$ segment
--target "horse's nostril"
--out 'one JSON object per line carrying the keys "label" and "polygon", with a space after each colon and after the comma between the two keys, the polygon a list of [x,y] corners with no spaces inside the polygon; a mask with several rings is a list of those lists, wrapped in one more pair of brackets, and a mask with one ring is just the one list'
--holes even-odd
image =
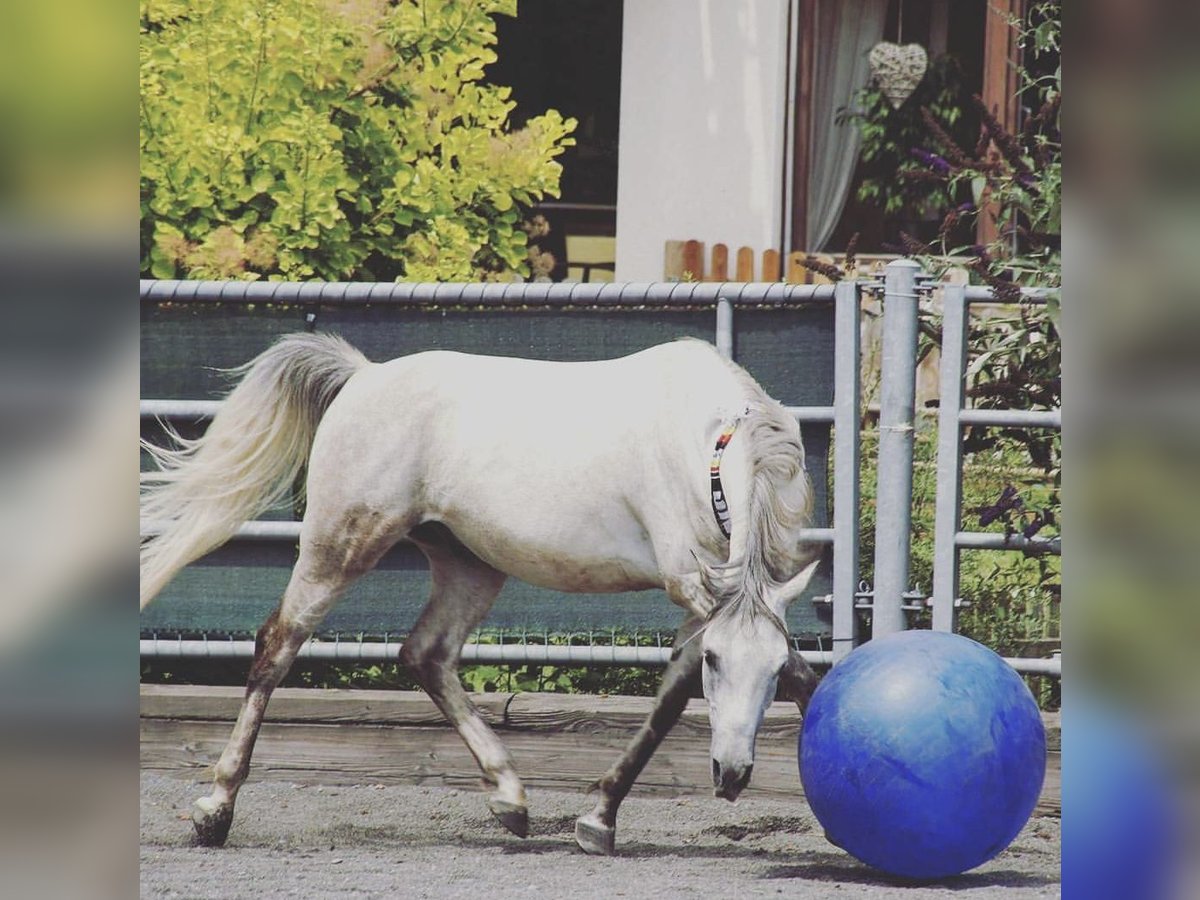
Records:
{"label": "horse's nostril", "polygon": [[744,788],[750,781],[753,768],[753,763],[752,765],[747,766],[741,778],[739,779],[738,784],[739,790]]}
{"label": "horse's nostril", "polygon": [[713,767],[714,785],[717,789],[716,795],[731,800],[737,797],[747,785],[750,780],[753,768],[752,764],[745,767],[722,767],[714,760]]}

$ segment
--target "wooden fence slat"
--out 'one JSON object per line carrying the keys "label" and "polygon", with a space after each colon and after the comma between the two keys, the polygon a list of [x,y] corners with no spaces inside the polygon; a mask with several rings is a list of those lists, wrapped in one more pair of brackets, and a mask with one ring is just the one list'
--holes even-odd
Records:
{"label": "wooden fence slat", "polygon": [[684,278],[689,278],[694,281],[704,281],[704,244],[696,240],[689,240],[684,243],[683,258]]}
{"label": "wooden fence slat", "polygon": [[736,272],[735,279],[739,282],[750,282],[754,281],[754,254],[751,248],[744,246],[738,249],[736,256]]}
{"label": "wooden fence slat", "polygon": [[780,263],[780,256],[779,251],[772,249],[768,249],[763,252],[762,259],[762,282],[776,282],[780,281],[781,274]]}
{"label": "wooden fence slat", "polygon": [[[811,273],[799,263],[808,255],[802,251],[794,251],[784,260],[776,249],[763,250],[761,277],[755,278],[755,251],[749,247],[739,247],[736,254],[734,279],[740,282],[756,281],[779,282],[785,264],[788,272],[788,280],[794,283],[829,283],[828,279],[816,273]],[[724,243],[713,246],[713,272],[703,279],[705,244],[698,241],[668,240],[664,246],[664,278],[668,280],[681,280],[686,270],[697,280],[728,280],[728,247]],[[848,278],[881,276],[885,264],[899,257],[893,254],[857,253],[855,265],[846,273]],[[824,262],[841,267],[844,259],[840,254],[821,253],[814,256]],[[721,258],[725,260],[725,273],[717,275]]]}
{"label": "wooden fence slat", "polygon": [[723,243],[718,243],[713,245],[711,257],[711,271],[707,280],[717,282],[725,282],[729,280],[728,269],[728,247]]}
{"label": "wooden fence slat", "polygon": [[793,251],[788,254],[787,261],[787,270],[786,281],[791,284],[800,284],[807,283],[808,270],[803,267],[802,263],[806,255],[799,251]]}
{"label": "wooden fence slat", "polygon": [[664,281],[682,281],[684,269],[684,241],[678,240],[666,240],[664,250]]}

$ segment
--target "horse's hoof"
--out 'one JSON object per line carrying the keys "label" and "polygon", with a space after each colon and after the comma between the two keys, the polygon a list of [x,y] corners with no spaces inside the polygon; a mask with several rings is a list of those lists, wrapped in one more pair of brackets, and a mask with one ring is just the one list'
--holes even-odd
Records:
{"label": "horse's hoof", "polygon": [[506,801],[489,797],[487,803],[490,810],[495,817],[507,830],[521,838],[526,838],[528,834],[528,813],[526,807]]}
{"label": "horse's hoof", "polygon": [[233,820],[233,806],[219,806],[209,797],[204,797],[194,802],[192,817],[198,843],[202,846],[213,847],[222,847],[225,843]]}
{"label": "horse's hoof", "polygon": [[578,845],[584,852],[593,855],[612,856],[615,852],[615,828],[605,825],[593,813],[577,819],[575,829],[575,838]]}

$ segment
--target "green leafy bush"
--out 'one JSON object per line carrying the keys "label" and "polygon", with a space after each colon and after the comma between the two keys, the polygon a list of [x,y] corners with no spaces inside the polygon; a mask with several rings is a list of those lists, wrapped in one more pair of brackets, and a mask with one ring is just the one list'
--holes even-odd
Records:
{"label": "green leafy bush", "polygon": [[141,267],[151,277],[407,280],[487,279],[528,272],[528,249],[522,209],[547,195],[557,196],[561,167],[554,159],[568,146],[576,123],[551,109],[515,131],[508,126],[511,89],[482,83],[485,66],[496,59],[494,14],[516,15],[516,0],[229,0],[142,0],[140,49]]}
{"label": "green leafy bush", "polygon": [[852,106],[838,110],[838,124],[853,123],[861,136],[857,199],[881,209],[890,223],[887,232],[895,234],[898,228],[916,229],[919,222],[932,217],[940,218],[942,211],[956,203],[957,190],[942,179],[925,177],[927,162],[918,152],[928,139],[928,131],[922,111],[927,109],[946,132],[962,140],[968,140],[978,126],[978,118],[963,113],[968,101],[960,65],[952,56],[942,56],[933,61],[912,95],[898,108],[894,108],[880,87],[871,83],[856,92]]}

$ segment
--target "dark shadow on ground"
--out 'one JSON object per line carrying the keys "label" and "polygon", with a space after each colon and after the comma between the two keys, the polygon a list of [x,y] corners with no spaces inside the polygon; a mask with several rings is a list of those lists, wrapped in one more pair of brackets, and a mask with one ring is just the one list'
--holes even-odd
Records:
{"label": "dark shadow on ground", "polygon": [[1058,884],[1058,879],[1050,877],[1010,870],[967,873],[943,879],[933,880],[909,879],[891,875],[839,858],[835,861],[813,862],[796,865],[771,866],[759,878],[829,882],[843,884],[884,885],[907,887],[935,886],[952,891],[976,889],[983,887],[1037,887]]}

